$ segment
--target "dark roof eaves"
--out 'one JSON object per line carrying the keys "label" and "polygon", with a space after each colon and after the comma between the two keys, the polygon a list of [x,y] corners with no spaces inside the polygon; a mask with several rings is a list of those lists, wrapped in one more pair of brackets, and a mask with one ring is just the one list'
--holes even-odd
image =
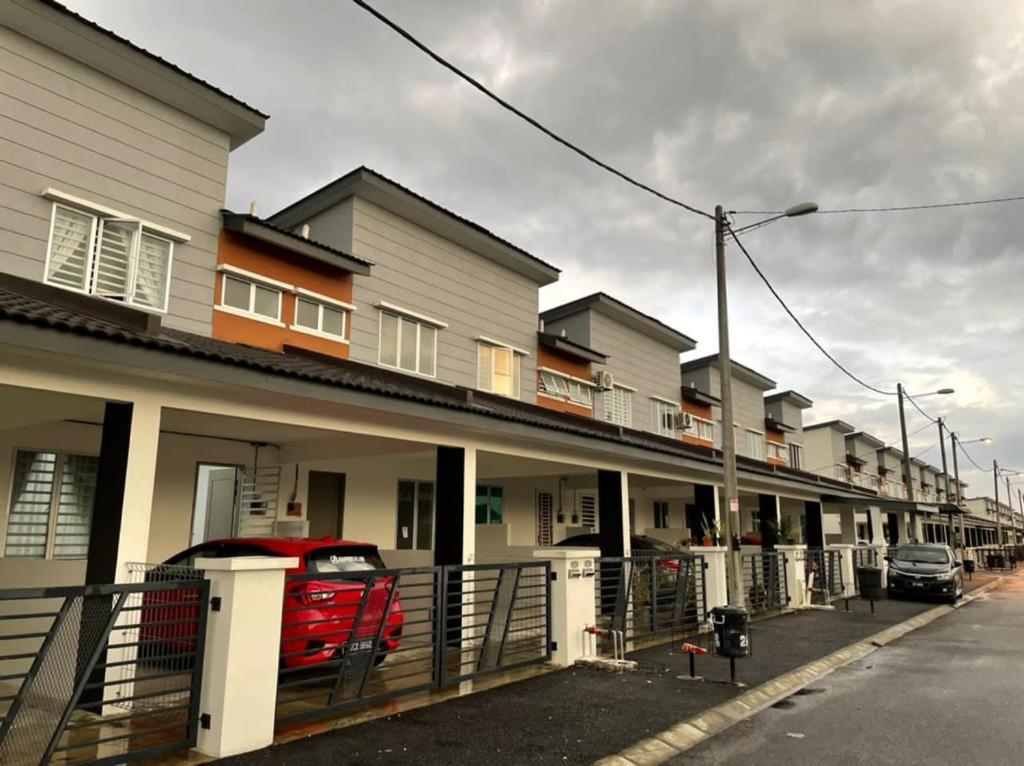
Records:
{"label": "dark roof eaves", "polygon": [[[254,215],[237,213],[223,208],[221,212],[225,228],[245,234],[250,232],[245,231],[244,225],[234,225],[229,222],[237,222],[241,224],[251,224],[292,240],[299,246],[311,247],[322,251],[326,255],[331,256],[332,265],[366,275],[370,275],[370,270],[375,264],[371,261],[355,256],[326,244],[307,238],[288,230],[274,225]],[[279,242],[270,242],[279,246],[286,246]],[[334,262],[339,259],[341,263]]]}
{"label": "dark roof eaves", "polygon": [[684,351],[691,350],[697,346],[697,341],[689,336],[671,327],[655,317],[648,315],[602,291],[594,293],[544,311],[540,313],[540,318],[546,321],[554,320],[573,315],[592,307],[609,306],[626,313],[646,323],[653,325],[656,330],[674,337],[679,341],[679,350]]}

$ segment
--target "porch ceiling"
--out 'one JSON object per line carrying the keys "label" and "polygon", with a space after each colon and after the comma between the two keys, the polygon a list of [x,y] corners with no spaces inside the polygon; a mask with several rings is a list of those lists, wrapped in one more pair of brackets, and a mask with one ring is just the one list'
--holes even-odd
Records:
{"label": "porch ceiling", "polygon": [[0,386],[0,401],[4,402],[0,410],[0,431],[9,430],[69,420],[82,420],[93,421],[102,420],[104,411],[105,402],[98,399],[10,386]]}

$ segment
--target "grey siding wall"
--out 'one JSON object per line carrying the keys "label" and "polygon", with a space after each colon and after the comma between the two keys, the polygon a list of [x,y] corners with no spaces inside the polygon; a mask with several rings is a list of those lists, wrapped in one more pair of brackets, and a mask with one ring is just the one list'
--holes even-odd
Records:
{"label": "grey siding wall", "polygon": [[[544,323],[546,332],[558,335],[564,331],[569,339],[587,346],[591,347],[590,311],[584,311],[579,313],[556,320]],[[606,350],[594,347],[597,352],[608,353]]]}
{"label": "grey siding wall", "polygon": [[190,244],[176,244],[166,325],[203,334],[210,332],[217,247],[227,170],[229,143],[227,135],[64,55],[0,25],[0,210],[0,270],[37,281],[43,278],[52,203],[42,198],[39,192],[49,187],[190,234]]}
{"label": "grey siding wall", "polygon": [[824,427],[804,432],[804,441],[806,470],[832,478],[836,478],[834,468],[836,464],[845,462],[845,443],[844,436],[830,428]]}
{"label": "grey siding wall", "polygon": [[789,402],[781,400],[765,404],[765,412],[772,415],[777,420],[794,429],[791,433],[787,432],[785,436],[785,444],[803,444],[802,410]]}
{"label": "grey siding wall", "polygon": [[[609,356],[608,364],[603,368],[611,372],[618,383],[638,389],[633,393],[633,429],[653,431],[651,396],[657,396],[680,404],[679,352],[631,328],[622,325],[599,312],[590,311],[590,345]],[[595,416],[600,418],[604,416],[603,402],[597,402]]]}
{"label": "grey siding wall", "polygon": [[[536,341],[538,306],[538,287],[533,281],[431,232],[363,199],[354,198],[310,220],[310,238],[344,249],[375,263],[371,277],[354,276],[353,297],[357,309],[352,318],[350,359],[378,364],[380,300],[449,324],[438,333],[437,380],[475,389],[477,381],[477,336],[484,336],[526,350],[530,355],[520,358],[520,399],[530,402],[536,401]],[[351,243],[345,240],[344,229],[350,219]]]}
{"label": "grey siding wall", "polygon": [[[754,430],[763,434],[765,430],[765,408],[762,390],[738,379],[734,375],[732,381],[734,425],[737,453],[747,456],[746,430]],[[716,397],[721,397],[721,373],[718,367],[709,366],[683,373],[682,380],[683,386],[694,382],[698,388]],[[713,417],[716,423],[715,447],[721,447],[721,435],[723,426],[721,407],[712,407]]]}

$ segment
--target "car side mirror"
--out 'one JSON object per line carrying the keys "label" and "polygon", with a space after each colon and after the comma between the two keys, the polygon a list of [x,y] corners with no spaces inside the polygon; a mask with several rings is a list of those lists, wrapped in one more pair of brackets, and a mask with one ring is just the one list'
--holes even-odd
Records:
{"label": "car side mirror", "polygon": [[962,567],[963,563],[961,560],[954,560],[954,567]]}
{"label": "car side mirror", "polygon": [[891,556],[887,555],[886,554],[883,558],[883,560],[887,562],[891,562],[892,560]]}

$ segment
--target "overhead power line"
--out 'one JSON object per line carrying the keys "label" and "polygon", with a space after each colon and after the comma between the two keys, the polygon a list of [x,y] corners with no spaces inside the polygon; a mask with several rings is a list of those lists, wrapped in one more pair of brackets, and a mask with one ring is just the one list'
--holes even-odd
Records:
{"label": "overhead power line", "polygon": [[728,227],[730,234],[752,267],[784,310],[804,334],[821,353],[835,366],[851,379],[866,389],[878,394],[888,396],[895,396],[897,392],[883,390],[868,383],[853,373],[833,356],[814,336],[804,325],[789,307],[767,277],[759,267],[731,227]]}
{"label": "overhead power line", "polygon": [[937,418],[934,418],[924,411],[912,396],[908,394],[904,391],[904,395],[921,415],[930,421],[930,424],[934,424],[938,422]]}
{"label": "overhead power line", "polygon": [[713,215],[658,190],[603,161],[552,130],[499,96],[477,80],[437,53],[406,30],[363,0],[352,0],[355,4],[369,13],[439,64],[447,69],[508,111],[515,115],[558,143],[602,169],[664,201],[706,218],[713,219]]}
{"label": "overhead power line", "polygon": [[962,453],[974,466],[978,470],[984,472],[991,473],[993,468],[982,468],[973,458],[963,445],[958,440],[956,443]]}
{"label": "overhead power line", "polygon": [[[843,214],[901,212],[996,204],[1024,201],[1024,195],[1018,195],[1008,197],[941,203],[919,204],[896,206],[853,208],[819,209],[817,214]],[[751,210],[729,211],[738,215],[779,215],[785,211]]]}

